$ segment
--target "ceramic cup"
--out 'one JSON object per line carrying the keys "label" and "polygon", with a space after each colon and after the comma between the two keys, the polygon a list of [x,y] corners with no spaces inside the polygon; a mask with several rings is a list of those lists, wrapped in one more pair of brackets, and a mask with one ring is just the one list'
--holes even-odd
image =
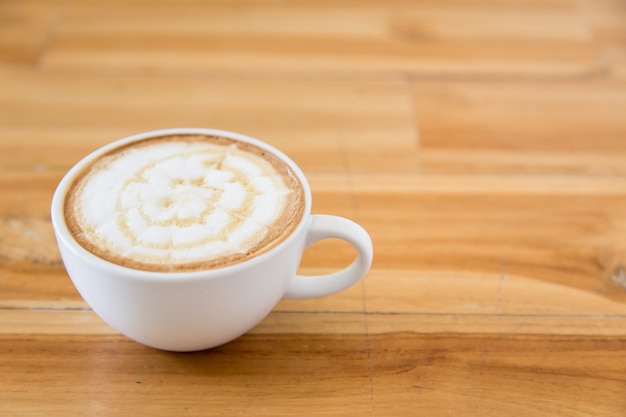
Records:
{"label": "ceramic cup", "polygon": [[[159,349],[173,351],[193,351],[215,347],[237,338],[259,323],[281,299],[311,298],[329,295],[344,290],[359,281],[369,270],[373,254],[372,242],[367,232],[359,225],[347,219],[335,216],[311,214],[311,189],[300,168],[282,152],[259,140],[235,133],[211,129],[166,129],[139,134],[116,141],[97,150],[78,162],[63,178],[55,191],[51,207],[51,216],[56,238],[65,267],[74,285],[87,303],[110,326],[135,341]],[[95,159],[111,150],[134,141],[155,136],[189,134],[219,135],[254,144],[270,151],[286,162],[298,177],[304,189],[306,204],[304,216],[289,236],[270,250],[243,262],[221,268],[190,272],[153,272],[128,268],[107,261],[92,254],[77,243],[68,230],[63,210],[66,192],[78,173]],[[296,274],[303,252],[309,245],[326,238],[338,238],[349,242],[357,251],[356,259],[346,268],[330,274],[318,276],[302,276]]]}

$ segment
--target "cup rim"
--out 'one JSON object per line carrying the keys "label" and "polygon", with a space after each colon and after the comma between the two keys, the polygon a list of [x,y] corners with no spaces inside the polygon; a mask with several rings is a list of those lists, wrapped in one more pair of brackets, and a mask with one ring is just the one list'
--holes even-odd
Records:
{"label": "cup rim", "polygon": [[[289,156],[273,146],[256,138],[232,131],[210,128],[182,127],[152,130],[135,134],[118,139],[96,149],[79,160],[66,172],[55,189],[51,204],[51,220],[57,240],[76,256],[100,268],[130,278],[138,280],[176,281],[210,279],[237,272],[257,265],[293,241],[310,222],[310,214],[312,201],[310,187],[302,170]],[[77,242],[71,234],[66,224],[64,212],[64,201],[67,190],[72,181],[85,167],[101,156],[117,148],[133,142],[154,137],[165,136],[177,134],[199,134],[220,136],[253,144],[272,153],[288,164],[298,178],[303,188],[305,197],[305,206],[303,215],[298,224],[287,237],[270,249],[250,259],[222,267],[193,271],[176,271],[172,272],[140,270],[117,264],[103,259],[89,251]]]}

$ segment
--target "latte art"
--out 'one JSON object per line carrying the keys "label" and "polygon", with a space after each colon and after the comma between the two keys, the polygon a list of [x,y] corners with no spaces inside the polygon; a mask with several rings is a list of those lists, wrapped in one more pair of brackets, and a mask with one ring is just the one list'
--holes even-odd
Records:
{"label": "latte art", "polygon": [[304,208],[302,187],[286,163],[267,151],[250,144],[225,138],[199,135],[179,135],[148,139],[119,148],[96,161],[76,180],[66,199],[66,221],[76,240],[84,247],[98,256],[113,262],[139,269],[163,271],[197,270],[225,266],[263,253],[287,236],[300,220]]}

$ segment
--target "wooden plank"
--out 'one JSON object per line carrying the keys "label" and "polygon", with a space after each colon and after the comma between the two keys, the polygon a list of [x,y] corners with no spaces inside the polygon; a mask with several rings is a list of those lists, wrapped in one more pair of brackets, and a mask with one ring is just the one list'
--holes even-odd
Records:
{"label": "wooden plank", "polygon": [[305,171],[324,171],[343,172],[375,169],[397,171],[414,171],[416,167],[415,127],[412,121],[412,102],[404,83],[388,82],[357,82],[351,83],[328,81],[240,80],[197,78],[79,75],[68,75],[23,71],[0,67],[0,163],[0,169],[23,170],[65,170],[87,153],[108,142],[134,133],[161,128],[180,127],[210,127],[236,131],[257,137],[276,146],[292,157]]}
{"label": "wooden plank", "polygon": [[192,1],[177,2],[174,6],[167,2],[155,2],[147,9],[142,3],[112,2],[70,2],[64,15],[64,20],[43,60],[43,67],[49,70],[110,72],[253,75],[320,77],[396,76],[406,74],[572,76],[591,74],[598,70],[591,33],[585,21],[580,18],[580,7],[577,1],[557,0],[519,4],[492,0],[477,2],[453,0],[420,2],[419,7],[408,1],[325,2],[305,1],[280,4],[267,0],[263,1],[197,3]]}
{"label": "wooden plank", "polygon": [[0,340],[0,365],[3,370],[3,388],[0,392],[1,408],[21,415],[76,416],[101,416],[120,413],[139,416],[160,414],[217,416],[225,414],[292,415],[294,409],[308,409],[311,415],[362,415],[371,413],[371,393],[365,337],[360,335],[329,335],[305,337],[272,335],[248,336],[217,349],[189,354],[175,354],[150,349],[119,336],[89,336],[35,335],[27,336],[1,335]]}
{"label": "wooden plank", "polygon": [[[579,180],[568,177],[547,181],[542,176],[528,177],[522,180],[506,177],[487,178],[458,176],[434,183],[447,184],[450,188],[425,185],[432,179],[427,176],[405,176],[403,184],[398,177],[352,178],[357,198],[355,209],[356,219],[368,229],[375,243],[374,268],[478,272],[493,275],[509,274],[570,287],[623,302],[626,295],[623,285],[623,266],[626,262],[626,217],[626,186],[621,179],[611,185],[612,193],[601,185],[597,194],[586,192],[585,187],[578,191]],[[500,183],[497,189],[490,188],[496,182]],[[596,185],[604,180],[596,177]]]}
{"label": "wooden plank", "polygon": [[511,275],[504,269],[499,273],[495,272],[469,273],[452,267],[448,270],[373,270],[365,281],[365,301],[367,312],[384,314],[453,315],[461,314],[471,316],[480,315],[534,317],[539,316],[561,316],[575,319],[587,317],[600,317],[611,316],[626,318],[626,306],[622,300],[606,297],[603,291],[587,291],[569,286],[565,283],[553,283],[527,277]]}
{"label": "wooden plank", "polygon": [[[621,415],[626,408],[625,396],[626,382],[623,377],[626,366],[623,337],[552,337],[548,340],[523,333],[524,329],[514,327],[496,339],[477,335],[466,337],[454,334],[429,335],[410,333],[389,334],[371,338],[374,406],[377,416],[410,416],[422,413],[439,416],[461,413],[466,416],[496,416],[512,414],[523,416],[550,416],[559,415],[571,417]],[[605,395],[612,401],[597,400]],[[390,336],[395,340],[393,344],[388,343]]]}
{"label": "wooden plank", "polygon": [[528,173],[576,173],[598,175],[626,173],[626,166],[622,163],[626,148],[623,138],[626,134],[626,122],[622,109],[626,107],[626,83],[615,81],[545,83],[521,81],[517,82],[420,82],[415,85],[415,103],[419,132],[421,168],[426,172],[449,173],[473,172]]}
{"label": "wooden plank", "polygon": [[[165,411],[180,414],[222,415],[226,410],[229,414],[288,415],[295,408],[306,407],[312,415],[410,415],[422,411],[443,415],[462,409],[467,416],[500,415],[512,410],[519,415],[614,416],[624,409],[622,393],[625,387],[624,317],[611,325],[611,320],[596,318],[583,319],[571,327],[571,319],[554,318],[380,315],[367,315],[368,337],[363,332],[363,317],[342,314],[272,314],[256,329],[233,342],[212,350],[188,354],[174,354],[147,348],[106,330],[68,332],[66,327],[47,334],[32,326],[44,326],[57,312],[37,312],[41,317],[30,322],[33,333],[16,326],[16,333],[1,333],[0,338],[0,363],[5,371],[0,399],[4,407],[24,413],[52,415],[104,415],[113,411],[143,415]],[[596,401],[602,395],[614,399],[610,401]],[[88,312],[64,312],[66,317]]]}

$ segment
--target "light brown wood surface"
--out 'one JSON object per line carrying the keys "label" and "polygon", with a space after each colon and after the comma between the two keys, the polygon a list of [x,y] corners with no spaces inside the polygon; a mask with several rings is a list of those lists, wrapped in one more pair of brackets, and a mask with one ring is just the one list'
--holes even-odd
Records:
{"label": "light brown wood surface", "polygon": [[[13,416],[479,416],[626,417],[626,2],[619,0],[486,0],[292,1],[0,0],[0,415]],[[112,140],[141,131],[178,126],[212,127],[237,131],[263,139],[285,151],[303,168],[313,188],[313,211],[351,217],[370,231],[376,251],[372,270],[363,281],[338,295],[312,300],[282,301],[264,321],[240,339],[212,350],[186,354],[167,353],[142,346],[109,329],[82,301],[66,274],[55,244],[49,216],[50,197],[62,175],[85,154]],[[349,245],[328,239],[305,252],[302,273],[330,272],[346,265],[354,254]]]}

